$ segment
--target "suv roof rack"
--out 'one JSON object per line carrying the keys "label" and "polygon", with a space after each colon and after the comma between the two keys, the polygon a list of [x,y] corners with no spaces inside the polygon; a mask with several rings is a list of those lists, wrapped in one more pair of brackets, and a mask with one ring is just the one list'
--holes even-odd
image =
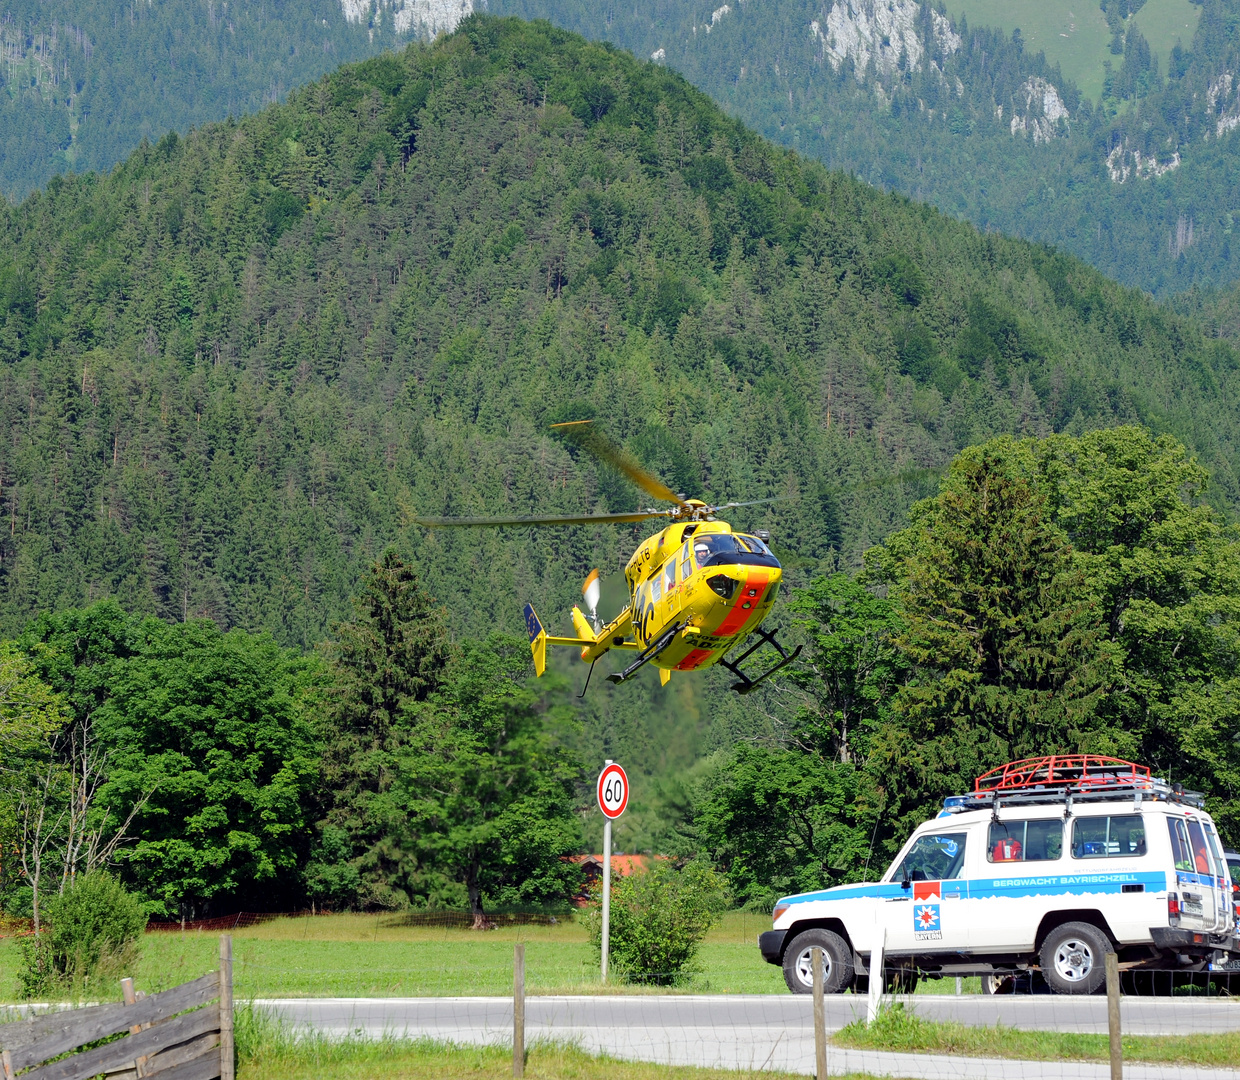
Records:
{"label": "suv roof rack", "polygon": [[972,792],[944,799],[944,809],[950,812],[1006,805],[1114,800],[1131,794],[1136,802],[1145,799],[1181,803],[1201,808],[1204,804],[1204,796],[1152,776],[1150,768],[1120,759],[1096,755],[1052,755],[1042,757],[1021,759],[993,769],[977,778]]}

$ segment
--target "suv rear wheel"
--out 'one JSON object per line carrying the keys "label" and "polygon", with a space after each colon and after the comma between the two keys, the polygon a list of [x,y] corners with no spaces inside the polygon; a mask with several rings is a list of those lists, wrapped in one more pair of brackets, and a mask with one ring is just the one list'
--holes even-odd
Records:
{"label": "suv rear wheel", "polygon": [[813,990],[812,961],[811,951],[815,946],[823,949],[823,984],[825,993],[841,993],[852,984],[854,975],[852,951],[842,937],[832,931],[816,928],[799,933],[786,949],[783,961],[783,971],[786,983],[793,993],[811,994]]}
{"label": "suv rear wheel", "polygon": [[1103,932],[1091,924],[1082,922],[1069,922],[1055,928],[1046,938],[1039,955],[1041,972],[1053,992],[1064,994],[1093,994],[1105,983],[1105,955],[1112,950],[1111,943]]}

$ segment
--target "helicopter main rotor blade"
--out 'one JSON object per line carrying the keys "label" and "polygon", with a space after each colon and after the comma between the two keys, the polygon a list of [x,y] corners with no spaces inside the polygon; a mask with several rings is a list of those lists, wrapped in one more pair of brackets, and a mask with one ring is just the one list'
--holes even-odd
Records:
{"label": "helicopter main rotor blade", "polygon": [[650,496],[685,507],[689,506],[686,502],[618,445],[614,443],[598,428],[594,427],[592,419],[551,425],[577,446],[620,472]]}
{"label": "helicopter main rotor blade", "polygon": [[710,507],[709,509],[711,513],[736,508],[746,507],[777,502],[784,501],[797,501],[801,496],[791,495],[787,496],[782,496],[742,502],[730,502]]}
{"label": "helicopter main rotor blade", "polygon": [[654,510],[628,513],[559,516],[527,515],[483,517],[421,517],[412,519],[413,523],[427,528],[504,527],[623,523],[635,523],[658,517],[673,516],[674,511]]}

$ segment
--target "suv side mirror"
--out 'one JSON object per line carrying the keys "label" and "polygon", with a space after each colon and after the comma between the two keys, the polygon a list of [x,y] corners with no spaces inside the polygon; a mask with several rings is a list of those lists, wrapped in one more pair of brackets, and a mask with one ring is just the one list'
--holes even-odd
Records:
{"label": "suv side mirror", "polygon": [[901,889],[908,890],[911,886],[911,882],[909,872],[907,866],[902,867],[902,872]]}

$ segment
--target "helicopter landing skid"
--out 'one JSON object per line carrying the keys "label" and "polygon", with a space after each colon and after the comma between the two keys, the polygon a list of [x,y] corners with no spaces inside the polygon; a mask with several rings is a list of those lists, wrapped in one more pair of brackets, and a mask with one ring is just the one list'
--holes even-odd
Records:
{"label": "helicopter landing skid", "polygon": [[[760,628],[754,632],[763,640],[753,645],[733,661],[722,659],[718,662],[733,673],[740,681],[732,685],[731,689],[742,695],[748,694],[760,684],[797,658],[804,647],[799,644],[789,655],[777,641],[773,633]],[[782,659],[764,673],[752,679],[745,675],[740,669],[740,664],[761,647],[763,642],[773,646]]]}
{"label": "helicopter landing skid", "polygon": [[674,627],[640,653],[634,662],[619,672],[613,673],[606,676],[607,681],[617,684],[627,680],[671,643],[679,632],[689,624],[686,622]]}

